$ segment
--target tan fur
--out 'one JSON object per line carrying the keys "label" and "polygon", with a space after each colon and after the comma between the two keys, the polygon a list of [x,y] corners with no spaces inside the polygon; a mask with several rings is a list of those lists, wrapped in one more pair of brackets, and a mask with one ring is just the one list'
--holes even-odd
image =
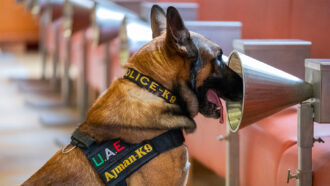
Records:
{"label": "tan fur", "polygon": [[[81,131],[93,137],[98,141],[103,141],[108,139],[119,138],[130,143],[138,143],[144,140],[152,138],[174,128],[180,128],[185,129],[190,132],[194,130],[196,126],[192,118],[198,113],[198,102],[195,94],[187,86],[190,76],[190,71],[191,61],[192,60],[177,54],[189,49],[177,46],[169,33],[160,29],[156,32],[161,35],[153,40],[143,47],[134,55],[130,58],[126,66],[134,69],[144,74],[149,76],[170,90],[176,85],[180,85],[179,93],[189,109],[189,116],[173,114],[169,111],[181,112],[181,109],[179,105],[167,103],[161,98],[151,93],[126,79],[119,79],[113,82],[107,91],[99,98],[96,101],[89,110],[87,120],[78,127]],[[77,148],[69,153],[64,154],[60,151],[55,154],[45,165],[23,184],[23,186],[36,185],[82,185],[91,186],[104,185],[80,149]],[[188,172],[186,165],[187,159],[187,151],[183,145],[161,154],[146,164],[126,179],[128,185],[135,186],[152,186],[156,185],[161,186],[180,186],[184,185]],[[206,66],[197,78],[198,85],[200,84],[210,71],[210,67]],[[194,37],[199,37],[201,41],[206,39],[198,34],[194,34]],[[67,148],[71,148],[70,144]]]}
{"label": "tan fur", "polygon": [[196,79],[196,86],[198,87],[202,85],[204,81],[209,75],[211,71],[211,64],[209,63],[203,68],[202,68],[200,72],[199,73],[199,74]]}
{"label": "tan fur", "polygon": [[[120,137],[124,141],[132,143],[138,143],[144,140],[152,138],[172,128],[195,128],[193,121],[186,117],[169,115],[163,112],[168,108],[175,109],[180,109],[178,105],[168,104],[164,100],[131,82],[125,79],[119,79],[112,83],[107,92],[94,103],[89,111],[87,120],[83,124],[79,126],[80,130],[90,135],[99,141]],[[26,182],[22,185],[48,185],[104,185],[97,175],[80,149],[76,149],[67,154],[63,154],[59,151],[37,172]],[[128,185],[163,185],[183,185],[187,172],[184,168],[187,159],[185,146],[181,146],[158,156],[129,177],[127,180]],[[182,78],[182,75],[178,75],[181,70],[173,70],[178,74],[167,72],[171,70],[158,70],[155,68],[162,68],[166,67],[170,68],[169,63],[162,66],[160,60],[158,65],[150,62],[146,65],[138,61],[157,61],[148,54],[150,49],[155,47],[143,47],[139,53],[131,58],[128,66],[133,68],[152,77],[169,89],[174,85],[168,79]],[[150,43],[150,45],[155,45],[155,41],[161,43],[163,36]],[[167,80],[161,76],[169,76]],[[165,58],[165,55],[161,55]]]}

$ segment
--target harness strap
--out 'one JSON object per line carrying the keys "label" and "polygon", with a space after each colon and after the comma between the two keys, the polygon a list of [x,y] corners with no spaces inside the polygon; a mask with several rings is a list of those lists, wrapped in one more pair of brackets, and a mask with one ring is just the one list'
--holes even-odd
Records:
{"label": "harness strap", "polygon": [[82,148],[86,148],[90,147],[94,142],[95,144],[95,139],[84,133],[77,129],[73,132],[73,133],[71,137],[71,145],[76,146]]}
{"label": "harness strap", "polygon": [[173,148],[173,147],[177,147],[181,145],[182,145],[185,140],[183,134],[181,130],[172,130],[162,134],[152,139],[151,142],[158,153],[162,153],[167,151]]}
{"label": "harness strap", "polygon": [[149,161],[162,153],[182,145],[184,141],[184,137],[182,131],[179,129],[170,130],[150,140],[146,140],[137,144],[133,144],[127,143],[119,139],[114,139],[98,143],[91,137],[84,133],[83,133],[76,129],[71,138],[72,138],[71,144],[79,147],[83,152],[106,186],[126,186],[126,181],[125,179]]}

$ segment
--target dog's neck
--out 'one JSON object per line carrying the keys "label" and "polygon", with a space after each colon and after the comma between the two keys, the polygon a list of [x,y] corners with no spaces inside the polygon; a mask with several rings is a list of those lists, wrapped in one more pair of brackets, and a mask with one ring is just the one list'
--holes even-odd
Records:
{"label": "dog's neck", "polygon": [[189,66],[184,67],[183,65],[189,65],[188,63],[180,62],[183,59],[179,56],[175,55],[171,55],[168,53],[175,53],[175,51],[170,52],[168,51],[173,50],[166,42],[165,34],[164,34],[154,39],[146,45],[141,48],[138,52],[133,55],[125,66],[132,68],[142,73],[151,77],[164,86],[169,89],[173,89],[178,79],[186,80],[190,79],[188,78],[189,73],[181,72],[185,70],[189,70]]}
{"label": "dog's neck", "polygon": [[88,117],[85,123],[80,126],[80,130],[90,135],[99,141],[118,137],[128,142],[134,143],[154,137],[167,130],[175,128],[182,128],[189,132],[195,130],[195,123],[192,117],[196,115],[198,111],[198,103],[195,95],[188,87],[183,75],[179,70],[185,68],[175,63],[177,56],[171,57],[165,54],[167,49],[164,45],[163,38],[159,38],[154,40],[144,47],[131,58],[127,66],[151,77],[162,85],[176,94],[179,104],[172,104],[168,103],[163,99],[140,87],[136,84],[126,79],[119,79],[113,82],[105,94],[98,99],[89,110]]}
{"label": "dog's neck", "polygon": [[151,77],[159,83],[176,94],[180,98],[178,102],[181,108],[181,111],[184,112],[191,117],[194,117],[198,112],[198,101],[195,93],[192,89],[191,82],[191,62],[178,54],[175,47],[173,47],[175,44],[168,40],[165,33],[164,33],[158,37],[154,38],[151,42],[141,48],[136,54],[131,57],[125,67],[132,68],[142,73]]}

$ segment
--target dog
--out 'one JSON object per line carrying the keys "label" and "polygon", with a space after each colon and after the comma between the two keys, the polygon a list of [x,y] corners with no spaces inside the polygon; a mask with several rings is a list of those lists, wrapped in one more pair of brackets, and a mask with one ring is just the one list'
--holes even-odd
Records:
{"label": "dog", "polygon": [[[236,101],[242,99],[242,78],[228,67],[222,59],[223,52],[219,46],[199,34],[188,31],[178,11],[173,7],[169,7],[166,14],[159,6],[153,5],[151,12],[151,26],[153,34],[153,40],[146,44],[131,57],[124,67],[134,70],[151,78],[160,85],[174,93],[171,100],[167,101],[161,97],[154,94],[126,78],[120,78],[114,81],[105,93],[97,99],[90,109],[86,120],[77,129],[99,142],[117,138],[126,142],[134,144],[153,138],[173,129],[183,130],[187,133],[194,132],[196,125],[193,119],[200,111],[205,117],[221,118],[222,113],[217,100],[220,97],[226,100]],[[22,186],[39,185],[82,185],[95,186],[104,184],[80,148],[69,145],[65,148],[71,151],[67,153],[59,151],[41,168],[25,182]],[[127,185],[165,186],[186,185],[189,171],[188,150],[183,144],[179,146],[160,154],[145,164],[125,179]],[[130,74],[129,70],[126,75]]]}

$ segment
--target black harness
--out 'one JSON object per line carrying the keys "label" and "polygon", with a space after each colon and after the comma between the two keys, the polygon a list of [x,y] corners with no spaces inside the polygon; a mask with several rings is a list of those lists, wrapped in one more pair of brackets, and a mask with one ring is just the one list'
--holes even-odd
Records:
{"label": "black harness", "polygon": [[[126,178],[152,159],[162,153],[170,150],[176,147],[181,146],[184,142],[184,137],[181,129],[176,129],[168,131],[152,139],[143,141],[143,142],[136,144],[131,144],[119,139],[113,139],[99,143],[92,137],[76,129],[71,137],[71,143],[72,145],[81,149],[89,161],[92,166],[101,178],[105,185],[110,186],[126,186]],[[124,78],[128,79],[142,87],[164,99],[169,103],[175,103],[176,97],[171,92],[148,76],[144,75],[133,69],[128,69],[128,71],[124,77]]]}

